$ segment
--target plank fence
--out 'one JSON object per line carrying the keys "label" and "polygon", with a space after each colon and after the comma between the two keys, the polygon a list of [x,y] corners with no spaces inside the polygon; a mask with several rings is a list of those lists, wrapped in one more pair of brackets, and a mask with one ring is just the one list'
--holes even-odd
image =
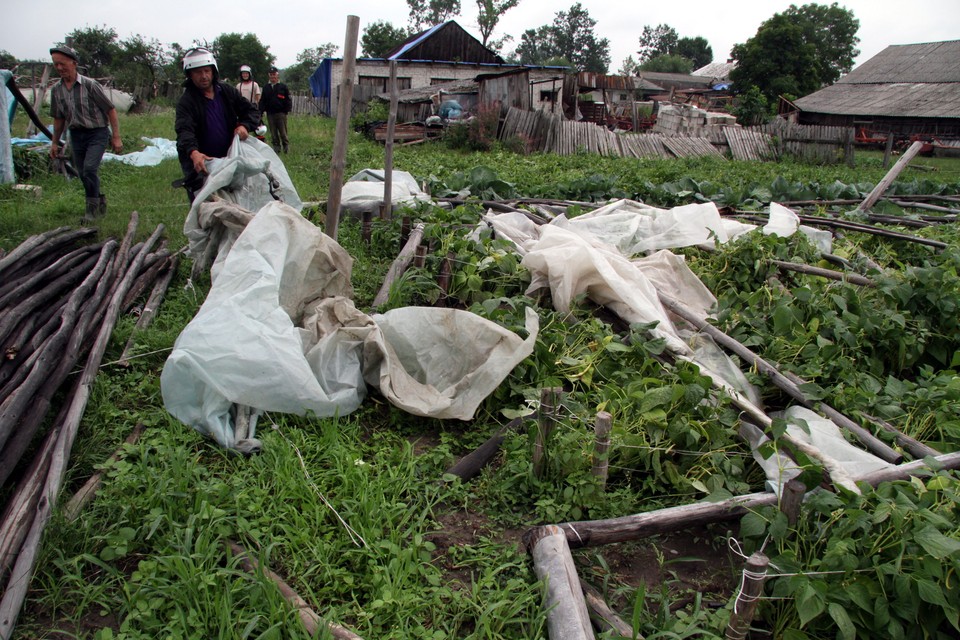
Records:
{"label": "plank fence", "polygon": [[823,164],[852,160],[853,128],[799,125],[779,120],[773,123],[756,127],[722,126],[704,127],[700,136],[668,136],[663,134],[614,132],[590,122],[572,121],[547,111],[532,111],[510,108],[502,122],[498,136],[500,140],[521,138],[529,151],[567,155],[585,152],[614,157],[659,158],[710,156],[729,157],[736,160],[774,161],[785,156]]}

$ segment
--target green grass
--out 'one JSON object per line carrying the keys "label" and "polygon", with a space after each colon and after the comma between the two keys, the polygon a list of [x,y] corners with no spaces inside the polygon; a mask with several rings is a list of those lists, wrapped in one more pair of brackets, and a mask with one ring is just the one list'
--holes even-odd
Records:
{"label": "green grass", "polygon": [[[160,393],[159,372],[178,334],[203,303],[208,281],[188,282],[190,263],[184,263],[151,328],[136,339],[136,357],[126,369],[114,364],[133,328],[134,318],[122,318],[111,342],[72,456],[64,500],[109,456],[137,422],[148,426],[145,436],[109,466],[101,492],[74,523],[57,514],[46,531],[36,574],[15,637],[131,638],[305,638],[296,613],[264,576],[246,574],[226,549],[227,540],[235,540],[281,576],[326,620],[343,624],[369,639],[449,638],[526,639],[547,637],[541,590],[518,536],[529,526],[584,517],[608,517],[690,502],[704,496],[698,485],[719,493],[758,490],[762,481],[732,432],[737,416],[725,402],[705,403],[705,382],[691,367],[664,368],[649,344],[615,349],[611,329],[580,308],[577,320],[541,309],[543,334],[534,357],[522,364],[469,423],[444,423],[406,415],[372,395],[354,415],[327,419],[266,414],[257,428],[264,452],[251,458],[231,456],[166,414]],[[443,184],[479,165],[490,167],[520,195],[551,195],[596,174],[631,196],[685,178],[740,188],[771,185],[777,177],[794,182],[876,183],[885,173],[877,154],[861,154],[858,168],[695,160],[655,161],[589,156],[520,156],[497,149],[483,153],[455,152],[438,144],[396,148],[394,166],[432,184]],[[508,437],[497,463],[470,484],[438,483],[445,469],[505,422],[500,408],[520,409],[538,387],[565,384],[571,389],[546,479],[533,478],[526,432]],[[171,248],[183,246],[182,224],[188,210],[185,193],[169,184],[181,175],[176,160],[147,169],[106,162],[101,172],[111,207],[99,235],[122,237],[132,211],[139,211],[141,240],[163,223]],[[700,629],[703,638],[722,631],[722,612],[685,608],[678,615],[655,605],[689,592],[670,560],[659,559],[664,592],[644,602],[635,577],[606,566],[617,550],[597,550],[577,555],[620,601],[623,617],[635,616],[642,632]],[[38,170],[29,182],[43,188],[40,199],[0,186],[0,248],[10,250],[29,236],[62,225],[77,226],[84,207],[80,183]],[[327,198],[334,123],[321,118],[295,117],[290,120],[291,152],[282,159],[304,202]],[[353,275],[358,307],[367,309],[397,249],[398,225],[377,223],[372,245],[362,243],[357,221],[345,217],[338,238],[356,260]],[[607,493],[599,492],[589,474],[590,420],[599,407],[616,415],[622,452]],[[905,423],[930,430],[922,415],[933,405],[940,414],[938,439],[954,445],[955,389],[922,370]],[[721,277],[755,279],[754,268],[774,251],[790,250],[771,241],[748,248],[757,255],[688,253],[692,265]],[[120,117],[126,151],[141,149],[140,137],[173,137],[173,112]],[[439,247],[484,251],[459,236],[459,223],[476,217],[476,209],[462,208],[431,228]],[[382,147],[351,133],[344,176],[382,165]],[[956,184],[960,179],[960,160],[920,159],[936,171],[908,171],[904,177]],[[891,265],[919,265],[930,253],[892,243],[869,247]],[[525,287],[487,260],[464,286]],[[514,289],[481,311],[506,325],[519,324]],[[752,329],[771,332],[770,344],[785,350],[784,339],[765,326],[764,306],[753,300],[757,314],[741,318]],[[852,407],[865,391],[851,382],[844,391]],[[728,590],[713,597],[728,598],[736,584],[738,567],[730,568]],[[400,288],[392,304],[411,304],[411,290]],[[708,532],[722,548],[724,530]],[[954,300],[955,264],[947,297]],[[831,300],[833,290],[826,286],[816,292]]]}

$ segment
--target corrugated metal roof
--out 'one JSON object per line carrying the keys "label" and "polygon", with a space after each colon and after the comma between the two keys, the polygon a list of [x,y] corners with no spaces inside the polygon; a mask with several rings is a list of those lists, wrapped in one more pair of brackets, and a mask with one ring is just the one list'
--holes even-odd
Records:
{"label": "corrugated metal roof", "polygon": [[691,75],[717,79],[723,80],[729,78],[731,72],[736,66],[736,62],[727,62],[723,63],[717,62],[713,62],[691,72]]}
{"label": "corrugated metal roof", "polygon": [[839,115],[960,118],[960,82],[941,83],[908,83],[866,84],[838,83],[794,101],[802,111]]}
{"label": "corrugated metal roof", "polygon": [[891,45],[861,65],[839,80],[837,84],[906,83],[941,83],[960,82],[960,40],[904,45]]}

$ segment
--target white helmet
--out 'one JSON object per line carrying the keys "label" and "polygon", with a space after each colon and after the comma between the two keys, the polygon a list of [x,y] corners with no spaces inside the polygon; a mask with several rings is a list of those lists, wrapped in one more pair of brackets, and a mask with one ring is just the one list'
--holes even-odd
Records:
{"label": "white helmet", "polygon": [[218,72],[217,62],[212,53],[207,49],[203,47],[197,47],[187,51],[183,59],[183,69],[185,73],[192,69],[208,66],[213,66],[215,71]]}
{"label": "white helmet", "polygon": [[252,74],[252,70],[250,66],[248,65],[243,65],[239,68],[241,73],[245,72],[250,73]]}

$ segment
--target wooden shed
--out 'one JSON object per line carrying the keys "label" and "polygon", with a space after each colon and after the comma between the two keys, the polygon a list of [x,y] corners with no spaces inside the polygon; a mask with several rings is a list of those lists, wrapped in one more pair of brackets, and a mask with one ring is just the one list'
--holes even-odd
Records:
{"label": "wooden shed", "polygon": [[960,137],[960,40],[889,46],[832,85],[794,101],[800,112],[798,118],[800,123],[855,127],[859,130],[882,134],[892,133],[896,137],[904,138],[917,135],[956,138]]}

